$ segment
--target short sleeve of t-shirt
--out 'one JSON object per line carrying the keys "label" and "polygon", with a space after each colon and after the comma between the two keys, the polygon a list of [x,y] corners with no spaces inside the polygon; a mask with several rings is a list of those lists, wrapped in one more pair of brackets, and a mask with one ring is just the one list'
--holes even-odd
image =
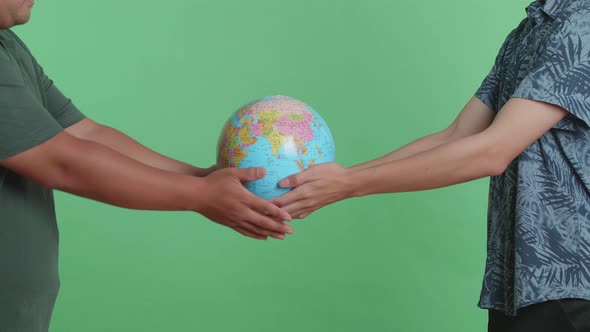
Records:
{"label": "short sleeve of t-shirt", "polygon": [[46,107],[49,112],[63,128],[66,128],[85,118],[85,117],[69,98],[64,95],[47,75],[33,56],[24,42],[15,34],[12,31],[8,30],[8,32],[11,36],[22,48],[26,52],[26,56],[30,57],[34,67],[37,76],[40,81],[41,87],[46,98]]}
{"label": "short sleeve of t-shirt", "polygon": [[69,98],[68,98],[59,90],[51,79],[46,75],[41,66],[40,66],[35,62],[41,76],[41,79],[46,97],[47,105],[47,109],[58,123],[64,128],[66,128],[76,123],[85,118],[85,117]]}
{"label": "short sleeve of t-shirt", "polygon": [[2,54],[0,54],[0,160],[3,160],[34,147],[48,140],[62,130],[62,126],[58,122],[37,99],[33,97],[30,91],[26,87],[21,74],[19,67]]}
{"label": "short sleeve of t-shirt", "polygon": [[583,121],[586,125],[590,127],[590,13],[574,13],[569,19],[564,21],[558,32],[551,37],[545,52],[540,57],[535,68],[522,80],[512,96],[554,104],[563,108],[576,118]]}

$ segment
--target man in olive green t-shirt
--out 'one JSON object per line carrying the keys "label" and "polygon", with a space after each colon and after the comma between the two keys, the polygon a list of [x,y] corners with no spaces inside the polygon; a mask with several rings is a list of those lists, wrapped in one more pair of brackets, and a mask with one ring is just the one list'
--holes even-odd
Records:
{"label": "man in olive green t-shirt", "polygon": [[282,221],[291,219],[288,214],[274,205],[251,194],[242,186],[241,181],[253,180],[264,176],[264,169],[228,169],[216,171],[214,167],[202,169],[171,159],[150,150],[119,131],[99,124],[85,117],[56,87],[30,53],[25,44],[8,28],[28,22],[33,0],[0,0],[0,331],[47,331],[59,286],[58,267],[58,238],[52,189],[56,189],[121,207],[151,210],[178,210],[195,211],[216,222],[256,239],[265,239],[269,236],[280,239],[293,230]]}

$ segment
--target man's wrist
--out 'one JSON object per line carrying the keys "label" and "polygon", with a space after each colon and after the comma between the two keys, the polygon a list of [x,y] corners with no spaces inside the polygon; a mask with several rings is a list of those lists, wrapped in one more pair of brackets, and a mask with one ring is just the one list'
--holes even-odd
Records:
{"label": "man's wrist", "polygon": [[188,173],[189,175],[197,177],[205,177],[217,170],[218,170],[218,166],[214,165],[208,168],[204,168],[192,167]]}
{"label": "man's wrist", "polygon": [[351,171],[348,176],[349,186],[350,190],[347,191],[347,198],[353,198],[365,196],[370,194],[370,190],[368,190],[370,186],[370,180],[372,176],[375,172],[375,167],[369,167],[365,168],[357,169]]}
{"label": "man's wrist", "polygon": [[345,199],[353,198],[363,196],[363,189],[364,185],[363,183],[362,174],[360,174],[364,171],[364,167],[359,169],[356,165],[355,167],[348,168],[348,173],[345,175],[347,184],[346,186],[347,190],[345,190]]}
{"label": "man's wrist", "polygon": [[184,183],[186,189],[183,192],[182,199],[186,202],[182,205],[186,206],[185,210],[200,213],[203,209],[206,204],[205,201],[207,197],[208,187],[209,187],[207,182],[205,179],[198,177],[190,177],[190,180]]}

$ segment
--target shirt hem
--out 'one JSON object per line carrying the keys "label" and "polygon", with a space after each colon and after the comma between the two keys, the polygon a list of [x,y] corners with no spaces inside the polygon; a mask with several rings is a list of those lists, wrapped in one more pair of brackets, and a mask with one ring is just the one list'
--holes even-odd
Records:
{"label": "shirt hem", "polygon": [[513,312],[507,311],[504,304],[480,304],[476,305],[481,309],[488,310],[496,310],[500,311],[509,316],[517,316],[518,310],[530,305],[537,304],[549,301],[561,300],[566,299],[579,299],[586,300],[590,301],[590,294],[585,295],[581,295],[571,296],[565,295],[555,296],[551,296],[535,300],[524,302],[518,305],[514,308]]}

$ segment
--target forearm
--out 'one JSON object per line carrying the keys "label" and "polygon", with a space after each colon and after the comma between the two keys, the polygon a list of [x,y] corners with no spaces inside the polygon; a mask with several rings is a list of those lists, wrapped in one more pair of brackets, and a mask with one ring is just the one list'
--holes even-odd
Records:
{"label": "forearm", "polygon": [[55,166],[59,171],[52,186],[56,189],[109,204],[126,208],[148,210],[196,210],[195,202],[199,201],[204,193],[199,187],[203,185],[203,180],[195,177],[175,173],[151,167],[95,142],[83,140],[79,140],[67,149],[63,149],[55,159]]}
{"label": "forearm", "polygon": [[501,173],[503,167],[494,156],[493,148],[482,133],[448,142],[431,149],[403,159],[388,162],[377,166],[351,172],[351,181],[353,185],[350,196],[361,196],[380,193],[390,193],[426,190],[448,186],[465,182]]}
{"label": "forearm", "polygon": [[479,133],[485,130],[493,121],[495,114],[491,109],[477,98],[473,96],[463,108],[457,117],[449,127],[439,132],[421,138],[381,158],[353,167],[352,170],[360,170],[376,166],[385,163],[406,158],[411,156],[437,147],[443,144]]}
{"label": "forearm", "polygon": [[351,167],[351,170],[357,171],[373,167],[393,161],[398,160],[432,149],[453,139],[452,135],[449,129],[445,129],[445,130],[425,136],[414,141],[382,157]]}
{"label": "forearm", "polygon": [[128,157],[150,166],[164,170],[182,174],[201,177],[209,174],[212,169],[202,169],[168,157],[154,151],[148,148],[127,135],[111,127],[100,125],[87,139],[106,146]]}

